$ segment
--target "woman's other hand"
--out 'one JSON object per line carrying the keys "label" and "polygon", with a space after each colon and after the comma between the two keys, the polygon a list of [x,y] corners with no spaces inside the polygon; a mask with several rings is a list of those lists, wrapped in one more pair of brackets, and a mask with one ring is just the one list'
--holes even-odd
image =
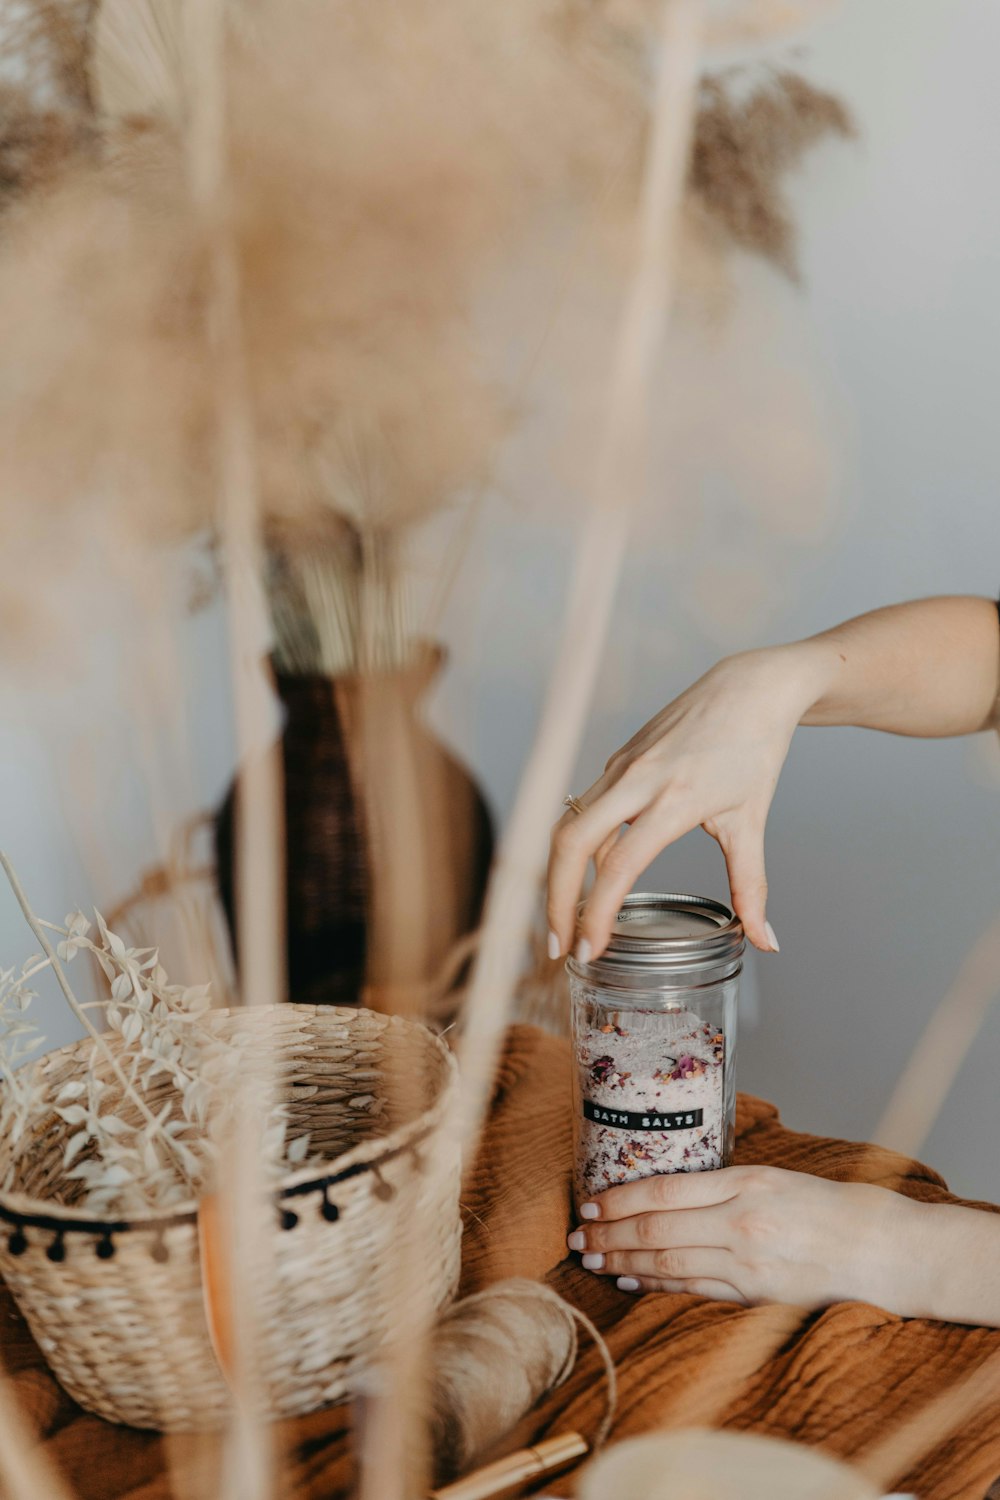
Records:
{"label": "woman's other hand", "polygon": [[570,949],[587,863],[594,857],[598,873],[580,925],[581,959],[600,955],[622,901],[641,873],[662,849],[700,824],[725,852],[734,907],[752,943],[764,951],[778,948],[766,917],[764,828],[774,790],[796,724],[853,725],[899,734],[926,737],[960,735],[1000,726],[1000,636],[995,602],[982,597],[946,596],[890,606],[863,615],[807,640],[726,658],[663,710],[610,760],[603,776],[580,797],[583,813],[568,812],[554,828],[549,868],[550,951],[553,959]]}
{"label": "woman's other hand", "polygon": [[815,696],[815,654],[808,642],[726,658],[659,713],[609,760],[604,775],[580,797],[584,812],[568,811],[553,829],[548,880],[548,911],[551,957],[567,952],[573,943],[577,907],[589,860],[594,858],[597,876],[582,915],[578,953],[582,959],[598,956],[606,946],[616,914],[639,875],[665,847],[699,825],[721,845],[726,859],[733,905],[752,944],[767,952],[779,948],[766,916],[767,886],[764,857],[764,830],[773,794],[796,725]]}

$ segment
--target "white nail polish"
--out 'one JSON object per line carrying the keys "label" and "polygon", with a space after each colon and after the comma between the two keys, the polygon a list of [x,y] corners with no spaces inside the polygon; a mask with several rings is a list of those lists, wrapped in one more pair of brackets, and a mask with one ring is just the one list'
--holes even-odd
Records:
{"label": "white nail polish", "polygon": [[555,932],[550,930],[548,934],[548,956],[550,960],[557,960],[561,954],[561,945],[558,937]]}
{"label": "white nail polish", "polygon": [[599,1206],[595,1203],[588,1202],[580,1205],[579,1212],[580,1218],[588,1220],[598,1219],[600,1212]]}
{"label": "white nail polish", "polygon": [[639,1290],[640,1284],[638,1280],[634,1278],[626,1276],[617,1277],[617,1288],[626,1292],[635,1292]]}
{"label": "white nail polish", "polygon": [[605,1257],[603,1253],[591,1253],[582,1255],[582,1264],[583,1268],[593,1271],[602,1269],[605,1261]]}
{"label": "white nail polish", "polygon": [[575,955],[577,962],[581,964],[585,964],[589,962],[592,954],[592,945],[586,938],[581,937],[577,945]]}
{"label": "white nail polish", "polygon": [[765,924],[765,933],[774,952],[779,952],[780,948],[773,927],[768,920]]}

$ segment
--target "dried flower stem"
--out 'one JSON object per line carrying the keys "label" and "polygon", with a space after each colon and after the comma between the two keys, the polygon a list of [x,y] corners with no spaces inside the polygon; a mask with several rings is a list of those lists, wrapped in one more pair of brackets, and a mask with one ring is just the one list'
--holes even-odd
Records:
{"label": "dried flower stem", "polygon": [[592,508],[577,551],[573,582],[560,648],[540,728],[519,792],[491,885],[483,937],[468,1000],[463,1045],[462,1140],[473,1141],[477,1135],[519,965],[544,859],[545,835],[560,794],[568,782],[595,680],[627,538],[629,518],[640,486],[639,448],[650,379],[671,304],[675,276],[676,226],[686,178],[697,95],[698,66],[704,20],[702,0],[665,0],[662,15],[659,79],[642,187],[636,264],[618,332],[607,417]]}
{"label": "dried flower stem", "polygon": [[998,992],[1000,969],[1000,915],[985,929],[965,959],[953,983],[937,1005],[900,1076],[873,1137],[873,1142],[913,1157],[920,1151],[953,1085],[960,1068]]}
{"label": "dried flower stem", "polygon": [[[224,0],[185,0],[186,65],[192,79],[190,146],[191,189],[203,223],[210,268],[208,322],[215,377],[215,441],[223,551],[227,571],[231,658],[239,763],[236,803],[236,859],[240,998],[248,1006],[277,1003],[284,997],[284,865],[283,796],[280,746],[266,743],[271,693],[265,669],[266,616],[261,585],[263,573],[254,425],[247,378],[239,264],[232,234],[226,62],[228,7]],[[254,1130],[240,1128],[231,1139],[223,1213],[229,1248],[228,1271],[235,1306],[241,1310],[233,1329],[235,1404],[224,1447],[221,1492],[240,1500],[269,1500],[276,1490],[276,1451],[269,1428],[255,1417],[263,1405],[256,1360],[259,1343],[259,1311],[254,1300],[254,1274],[269,1246],[262,1245],[257,1205],[260,1166]]]}
{"label": "dried flower stem", "polygon": [[150,1111],[145,1101],[128,1078],[102,1034],[94,1026],[72,989],[62,966],[43,926],[31,908],[19,878],[5,853],[0,849],[0,863],[27,923],[42,948],[54,975],[73,1014],[106,1056],[117,1080],[125,1093],[137,1107],[146,1123],[159,1137],[167,1147],[185,1181],[191,1184],[191,1178],[173,1140]]}
{"label": "dried flower stem", "polygon": [[995,1354],[963,1379],[949,1387],[899,1423],[887,1436],[852,1458],[856,1466],[883,1489],[910,1473],[918,1460],[945,1439],[957,1427],[967,1428],[982,1408],[988,1404],[995,1408],[1000,1395],[1000,1354]]}
{"label": "dried flower stem", "polygon": [[46,1500],[73,1500],[73,1495],[57,1469],[34,1439],[18,1402],[5,1376],[0,1373],[0,1430],[4,1439],[0,1443],[0,1489],[7,1500],[37,1500],[44,1496]]}

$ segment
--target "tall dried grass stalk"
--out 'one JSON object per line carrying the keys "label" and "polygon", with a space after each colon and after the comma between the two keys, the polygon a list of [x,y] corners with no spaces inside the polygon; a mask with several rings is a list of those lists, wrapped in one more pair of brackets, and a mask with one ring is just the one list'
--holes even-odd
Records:
{"label": "tall dried grass stalk", "polygon": [[465,1010],[460,1055],[463,1072],[461,1138],[471,1143],[478,1138],[498,1049],[520,967],[538,880],[544,867],[546,830],[569,780],[596,678],[641,473],[640,441],[651,376],[668,317],[674,285],[676,232],[690,151],[704,15],[703,0],[664,0],[661,13],[659,73],[642,186],[634,268],[618,331],[592,505],[576,553],[573,579],[561,640],[539,731],[525,770],[491,882],[481,944]]}
{"label": "tall dried grass stalk", "polygon": [[73,1500],[73,1494],[30,1430],[8,1380],[0,1368],[0,1488],[5,1500],[52,1500]]}
{"label": "tall dried grass stalk", "polygon": [[1000,989],[1000,915],[989,924],[968,953],[952,985],[938,1003],[897,1082],[873,1137],[873,1142],[910,1156],[917,1156],[953,1086],[958,1073]]}
{"label": "tall dried grass stalk", "polygon": [[[270,1005],[284,999],[284,849],[282,772],[279,747],[271,740],[271,714],[264,653],[268,632],[260,581],[263,574],[256,435],[245,353],[244,296],[232,224],[232,174],[228,128],[227,0],[185,0],[182,17],[185,77],[189,82],[187,152],[192,197],[204,234],[207,278],[204,314],[212,372],[215,471],[227,592],[238,761],[236,807],[236,883],[241,1001],[248,1006]],[[277,1463],[272,1429],[259,1419],[263,1404],[258,1368],[259,1315],[254,1291],[264,1283],[269,1240],[260,1229],[260,1203],[265,1190],[251,1094],[255,1080],[248,1078],[229,1152],[231,1166],[221,1198],[232,1304],[239,1314],[233,1321],[234,1410],[224,1449],[221,1489],[224,1500],[270,1500],[275,1491]],[[269,1095],[274,1093],[273,1077],[265,1080]]]}
{"label": "tall dried grass stalk", "polygon": [[184,107],[184,52],[182,7],[177,0],[100,0],[93,24],[91,73],[97,111],[108,117],[145,116],[154,111],[179,120]]}
{"label": "tall dried grass stalk", "polygon": [[1000,1355],[993,1355],[978,1368],[946,1389],[897,1425],[881,1440],[854,1456],[858,1468],[886,1489],[901,1481],[923,1457],[958,1428],[973,1422],[986,1405],[995,1409],[1000,1398]]}

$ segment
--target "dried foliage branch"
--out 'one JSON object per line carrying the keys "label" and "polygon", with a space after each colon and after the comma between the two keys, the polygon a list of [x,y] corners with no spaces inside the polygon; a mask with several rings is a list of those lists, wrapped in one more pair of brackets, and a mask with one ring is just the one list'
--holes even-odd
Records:
{"label": "dried foliage branch", "polygon": [[[235,1119],[261,1114],[263,1171],[274,1174],[286,1163],[301,1164],[308,1158],[309,1136],[286,1141],[288,1113],[280,1103],[255,1111],[238,1097],[237,1081],[245,1080],[258,1105],[263,1097],[258,1078],[247,1071],[243,1050],[248,1034],[223,1040],[211,1023],[209,987],[171,984],[155,950],[129,948],[95,912],[96,931],[80,911],[69,914],[63,927],[41,921],[21,902],[46,952],[0,974],[0,1131],[7,1142],[31,1152],[34,1131],[55,1114],[68,1129],[63,1164],[68,1179],[81,1185],[79,1202],[98,1213],[127,1213],[172,1207],[202,1192],[217,1173],[220,1154]],[[45,1041],[29,1015],[39,974],[52,970],[73,1010],[92,1035],[91,1059],[110,1058],[117,1089],[95,1073],[61,1084],[53,1094],[41,1070],[27,1059]],[[107,998],[82,1005],[73,994],[62,966],[82,952],[91,954],[109,983]],[[148,1102],[162,1076],[170,1084],[170,1099],[154,1113]],[[14,1189],[21,1160],[12,1152],[2,1188]],[[141,1120],[135,1126],[122,1117],[121,1104],[128,1100]],[[24,894],[4,855],[0,858],[20,901]],[[107,1029],[99,1035],[89,1015],[97,1010]],[[59,939],[54,950],[47,933]]]}

